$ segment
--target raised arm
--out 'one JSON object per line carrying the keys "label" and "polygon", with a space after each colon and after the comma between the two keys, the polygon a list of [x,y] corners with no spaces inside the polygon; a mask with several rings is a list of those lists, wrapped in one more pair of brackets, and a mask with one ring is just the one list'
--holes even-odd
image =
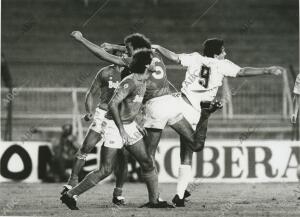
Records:
{"label": "raised arm", "polygon": [[166,58],[170,60],[179,64],[180,64],[180,62],[179,55],[159,45],[152,45],[152,48],[159,52],[162,55]]}
{"label": "raised arm", "polygon": [[103,43],[99,46],[104,49],[106,50],[104,51],[110,52],[114,50],[117,50],[123,52],[127,52],[127,50],[125,46],[115,44],[105,43],[107,42]]}
{"label": "raised arm", "polygon": [[237,73],[237,77],[245,77],[256,76],[265,74],[276,75],[281,75],[283,73],[284,69],[284,68],[277,66],[270,66],[272,67],[261,68],[257,68],[247,67],[241,68],[239,72]]}
{"label": "raised arm", "polygon": [[77,31],[73,31],[71,34],[72,37],[79,42],[86,48],[91,52],[97,57],[105,61],[118,65],[123,66],[127,66],[127,63],[120,57],[112,55],[106,52],[105,49],[91,42],[84,38],[81,32]]}

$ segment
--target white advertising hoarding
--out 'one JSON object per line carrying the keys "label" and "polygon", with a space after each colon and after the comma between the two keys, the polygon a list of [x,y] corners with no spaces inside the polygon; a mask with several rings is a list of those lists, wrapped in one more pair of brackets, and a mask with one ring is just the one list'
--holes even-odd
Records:
{"label": "white advertising hoarding", "polygon": [[[193,160],[193,171],[194,181],[205,182],[228,182],[232,183],[245,182],[294,182],[298,181],[297,174],[297,167],[300,163],[300,142],[282,141],[278,140],[266,141],[243,141],[242,143],[232,140],[220,140],[210,141],[208,140],[203,151],[198,153],[194,153]],[[46,142],[1,142],[0,149],[0,182],[11,181],[39,182],[44,177],[52,155],[50,144]],[[180,162],[179,149],[179,141],[175,139],[162,139],[159,145],[159,148],[156,155],[156,159],[159,171],[159,182],[176,182]],[[91,171],[99,166],[100,151],[98,147],[87,159],[87,166],[83,169],[86,171]]]}

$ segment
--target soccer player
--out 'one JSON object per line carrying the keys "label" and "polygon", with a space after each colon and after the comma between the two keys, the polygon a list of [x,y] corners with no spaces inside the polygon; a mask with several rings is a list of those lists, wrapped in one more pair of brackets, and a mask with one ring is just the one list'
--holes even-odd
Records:
{"label": "soccer player", "polygon": [[[203,114],[202,114],[195,133],[191,126],[182,114],[182,108],[179,106],[180,102],[180,98],[171,94],[166,74],[166,69],[159,55],[155,53],[154,60],[156,72],[151,74],[150,78],[147,81],[147,87],[144,99],[146,111],[145,121],[144,126],[147,130],[147,136],[145,137],[145,141],[148,148],[148,151],[154,159],[155,153],[157,147],[163,130],[166,125],[167,124],[182,136],[187,141],[183,144],[189,146],[194,151],[200,151],[203,149],[206,137],[208,118],[210,114],[221,107],[221,104],[217,102],[212,103],[210,102],[202,103],[207,109],[203,110]],[[106,43],[100,47],[94,44],[82,37],[76,39],[80,42],[97,57],[106,61],[126,67],[131,62],[130,58],[125,59],[108,54],[106,50],[114,48],[115,50],[117,45],[113,45]],[[129,55],[139,46],[144,46],[147,48],[151,48],[151,43],[146,37],[137,33],[127,36],[124,41]],[[125,47],[119,49],[125,50]],[[180,185],[181,181],[179,180]]]}
{"label": "soccer player", "polygon": [[[183,136],[189,142],[187,143],[193,151],[200,151],[203,149],[205,141],[206,130],[200,131],[205,128],[200,128],[195,133],[191,126],[182,114],[181,108],[177,106],[178,102],[178,98],[171,93],[165,70],[165,66],[162,61],[162,60],[158,54],[154,54],[155,72],[150,77],[147,82],[147,89],[145,94],[144,103],[146,103],[146,120],[144,125],[147,130],[148,136],[154,144],[158,144],[162,131],[162,130],[167,124],[177,132]],[[79,42],[97,57],[105,61],[118,65],[128,67],[131,61],[131,57],[125,58],[117,57],[106,52],[105,48],[96,45],[84,38],[80,32],[80,37],[74,38]],[[126,47],[121,48],[119,49],[127,50],[129,57],[138,46],[143,46],[150,49],[151,45],[150,41],[146,37],[139,33],[135,33],[126,37],[124,41]],[[206,103],[202,105],[214,108],[214,111],[219,104],[217,103],[212,103],[211,105]],[[109,45],[113,47],[118,45]]]}
{"label": "soccer player", "polygon": [[[108,103],[112,97],[115,89],[117,88],[122,78],[126,76],[123,72],[125,71],[124,68],[116,65],[109,65],[99,70],[93,81],[91,86],[87,92],[85,99],[85,104],[86,114],[84,118],[87,122],[93,119],[93,121],[90,126],[84,139],[83,143],[80,148],[77,152],[74,159],[72,170],[71,174],[67,183],[63,188],[62,194],[78,184],[78,176],[84,165],[86,160],[87,154],[95,147],[97,143],[103,139],[103,133],[102,124],[104,116],[107,111]],[[120,163],[116,165],[115,171],[116,181],[116,186],[113,192],[113,203],[120,205],[125,203],[125,198],[121,196],[122,194],[122,188],[125,181],[127,177],[127,161],[126,154],[125,150],[118,150],[118,160]],[[99,102],[95,111],[94,117],[92,113],[93,103],[93,99],[97,94],[99,97]],[[118,50],[112,50],[113,54],[118,56],[122,56],[124,54]]]}
{"label": "soccer player", "polygon": [[300,107],[300,72],[297,76],[295,83],[294,89],[293,91],[294,95],[293,100],[293,111],[291,117],[291,123],[295,124],[296,122]]}
{"label": "soccer player", "polygon": [[90,173],[76,186],[62,195],[61,200],[71,209],[78,209],[75,198],[94,186],[109,175],[112,171],[114,164],[114,159],[116,158],[117,150],[125,146],[129,153],[133,155],[140,164],[147,187],[149,196],[149,203],[147,203],[147,207],[154,208],[162,208],[173,207],[166,202],[158,200],[158,179],[153,160],[148,155],[143,140],[143,136],[145,133],[145,129],[136,124],[135,119],[141,107],[146,88],[146,81],[152,72],[152,65],[150,65],[152,60],[152,51],[148,49],[144,49],[135,52],[129,67],[132,73],[124,79],[121,82],[108,105],[108,111],[105,116],[106,117],[102,124],[105,129],[105,142],[103,147],[101,150],[101,161],[100,168]]}
{"label": "soccer player", "polygon": [[[281,74],[283,68],[275,66],[264,68],[258,68],[246,67],[242,68],[225,58],[226,54],[223,40],[216,38],[205,40],[203,55],[196,52],[189,54],[177,54],[158,45],[151,46],[168,59],[181,65],[187,67],[185,78],[182,84],[181,92],[182,94],[182,110],[184,116],[195,129],[201,126],[197,122],[201,113],[200,103],[204,101],[212,101],[215,99],[218,89],[222,84],[223,78],[226,76],[230,77],[253,76],[266,74],[277,75]],[[187,142],[185,138],[181,136],[180,139],[181,142],[180,147],[181,165],[179,169],[179,173],[177,189],[177,193],[172,201],[178,206],[184,206],[184,202],[185,194],[190,195],[188,191],[185,191],[191,178],[192,150],[184,144]],[[195,134],[196,140],[199,134]]]}

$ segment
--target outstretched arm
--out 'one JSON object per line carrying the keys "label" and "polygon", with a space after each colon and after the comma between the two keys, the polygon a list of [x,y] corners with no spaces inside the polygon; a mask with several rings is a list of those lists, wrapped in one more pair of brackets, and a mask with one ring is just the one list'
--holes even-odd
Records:
{"label": "outstretched arm", "polygon": [[159,52],[162,55],[166,58],[174,62],[179,63],[180,63],[179,55],[159,45],[152,45],[152,48]]}
{"label": "outstretched arm", "polygon": [[282,74],[284,70],[282,67],[276,66],[270,66],[272,67],[261,68],[257,68],[247,67],[241,68],[239,72],[237,73],[237,77],[247,77],[261,75],[265,74],[278,75]]}
{"label": "outstretched arm", "polygon": [[72,37],[79,42],[91,52],[96,56],[101,59],[108,62],[118,65],[123,66],[127,66],[127,65],[121,57],[115,56],[110,54],[105,51],[105,49],[91,42],[84,38],[80,31],[73,31],[71,34]]}
{"label": "outstretched arm", "polygon": [[105,51],[110,52],[114,50],[117,50],[125,53],[126,51],[127,53],[127,50],[125,46],[115,44],[105,43],[107,42],[103,43],[100,45],[101,49],[102,47]]}

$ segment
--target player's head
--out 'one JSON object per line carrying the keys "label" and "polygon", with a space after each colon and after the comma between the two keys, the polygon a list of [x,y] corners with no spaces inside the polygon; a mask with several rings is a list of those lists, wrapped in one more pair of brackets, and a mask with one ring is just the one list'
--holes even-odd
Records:
{"label": "player's head", "polygon": [[134,50],[139,49],[145,48],[150,49],[151,49],[151,43],[149,39],[143,35],[139,33],[133,33],[135,34],[131,34],[126,37],[125,36],[124,42],[128,52],[129,56],[131,56],[132,55]]}
{"label": "player's head", "polygon": [[224,59],[226,55],[225,49],[224,46],[224,42],[222,39],[214,38],[210,38],[212,39],[207,39],[203,44],[204,48],[203,53],[204,56],[219,59]]}
{"label": "player's head", "polygon": [[142,48],[144,49],[138,49],[133,53],[132,60],[130,64],[129,68],[132,73],[141,74],[145,73],[146,69],[147,71],[148,69],[151,64],[153,56],[152,50],[150,49]]}

